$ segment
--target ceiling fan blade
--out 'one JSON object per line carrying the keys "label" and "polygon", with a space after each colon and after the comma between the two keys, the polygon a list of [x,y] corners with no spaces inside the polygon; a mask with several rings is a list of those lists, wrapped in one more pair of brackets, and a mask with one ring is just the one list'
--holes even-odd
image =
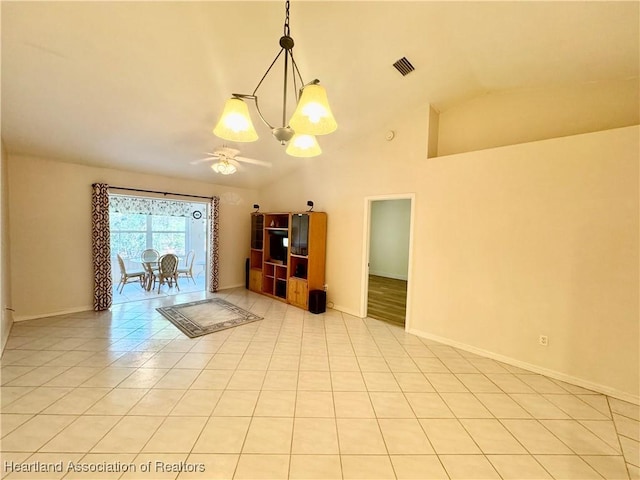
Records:
{"label": "ceiling fan blade", "polygon": [[217,155],[221,155],[225,156],[229,158],[233,158],[240,153],[240,151],[236,149],[229,147],[223,146],[223,147],[216,149],[216,150],[214,154]]}
{"label": "ceiling fan blade", "polygon": [[237,155],[241,152],[239,150],[228,147],[225,146],[217,149],[213,152],[205,152],[207,157],[190,162],[190,164],[194,165],[206,162],[212,162],[227,161],[237,167],[239,167],[239,162],[271,168],[273,164],[270,162],[244,157]]}
{"label": "ceiling fan blade", "polygon": [[195,165],[206,162],[210,162],[217,161],[218,159],[218,157],[207,157],[193,161],[190,162],[191,165]]}
{"label": "ceiling fan blade", "polygon": [[250,164],[257,165],[270,168],[272,167],[272,163],[266,161],[248,158],[246,157],[237,156],[233,158],[238,161],[243,162]]}

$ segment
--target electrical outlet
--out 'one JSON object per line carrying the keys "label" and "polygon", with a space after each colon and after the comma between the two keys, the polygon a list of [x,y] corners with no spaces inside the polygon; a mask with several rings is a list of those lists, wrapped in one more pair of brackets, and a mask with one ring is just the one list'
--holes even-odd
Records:
{"label": "electrical outlet", "polygon": [[548,346],[548,337],[545,335],[540,335],[538,340],[540,345],[544,346]]}
{"label": "electrical outlet", "polygon": [[328,290],[328,285],[326,284],[324,284],[323,288],[326,293]]}

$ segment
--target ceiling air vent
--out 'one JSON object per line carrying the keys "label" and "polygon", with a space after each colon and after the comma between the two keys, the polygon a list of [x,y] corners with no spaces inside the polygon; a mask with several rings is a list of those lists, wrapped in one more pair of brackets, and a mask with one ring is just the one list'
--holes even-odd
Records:
{"label": "ceiling air vent", "polygon": [[404,77],[416,69],[414,67],[406,57],[402,57],[402,58],[395,62],[393,65]]}

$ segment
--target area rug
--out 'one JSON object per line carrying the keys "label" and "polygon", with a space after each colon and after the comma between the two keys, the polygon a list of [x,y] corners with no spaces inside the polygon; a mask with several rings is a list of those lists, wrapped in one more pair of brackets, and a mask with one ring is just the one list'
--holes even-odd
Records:
{"label": "area rug", "polygon": [[254,314],[220,298],[213,298],[165,307],[155,309],[170,321],[186,335],[192,338],[253,322],[264,318]]}

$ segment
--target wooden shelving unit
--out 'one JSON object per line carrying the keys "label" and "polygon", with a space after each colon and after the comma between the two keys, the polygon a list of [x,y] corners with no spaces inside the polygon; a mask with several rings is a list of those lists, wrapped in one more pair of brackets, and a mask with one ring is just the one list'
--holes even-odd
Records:
{"label": "wooden shelving unit", "polygon": [[251,243],[249,289],[278,299],[308,310],[309,291],[324,288],[327,216],[325,212],[294,212],[292,213],[253,213],[251,219]]}

